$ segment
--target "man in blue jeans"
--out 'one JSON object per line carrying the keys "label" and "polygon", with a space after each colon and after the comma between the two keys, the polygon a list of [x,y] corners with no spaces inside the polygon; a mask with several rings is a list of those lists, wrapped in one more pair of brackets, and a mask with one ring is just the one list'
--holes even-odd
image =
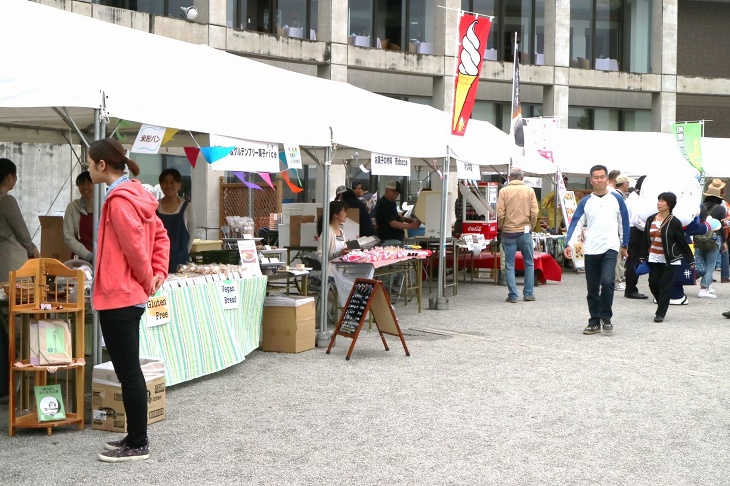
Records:
{"label": "man in blue jeans", "polygon": [[626,259],[630,228],[628,212],[621,194],[607,189],[607,170],[605,166],[597,165],[590,169],[590,182],[593,188],[593,192],[581,200],[573,216],[566,238],[567,244],[564,252],[565,258],[572,258],[572,247],[578,242],[585,227],[585,239],[583,243],[583,252],[585,256],[585,273],[587,285],[587,299],[590,317],[588,324],[583,333],[587,335],[600,333],[611,334],[614,328],[611,320],[616,262],[618,257]]}
{"label": "man in blue jeans", "polygon": [[518,248],[522,255],[524,264],[524,277],[523,300],[528,301],[534,301],[534,272],[532,231],[537,223],[538,211],[538,204],[534,190],[523,183],[524,175],[522,169],[513,166],[509,175],[510,182],[498,192],[497,213],[498,227],[501,232],[501,241],[504,249],[506,278],[508,290],[507,302],[516,304],[518,297],[515,276],[515,256]]}

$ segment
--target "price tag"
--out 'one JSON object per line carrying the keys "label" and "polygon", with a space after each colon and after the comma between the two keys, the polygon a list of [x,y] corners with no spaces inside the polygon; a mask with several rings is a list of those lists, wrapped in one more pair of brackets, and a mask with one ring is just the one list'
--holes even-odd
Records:
{"label": "price tag", "polygon": [[153,327],[169,323],[170,321],[170,313],[168,303],[168,293],[158,291],[157,293],[148,300],[146,311],[146,315],[147,327]]}
{"label": "price tag", "polygon": [[236,309],[240,307],[238,281],[232,280],[226,280],[224,281],[218,282],[219,290],[219,295],[222,307],[225,310],[232,309]]}

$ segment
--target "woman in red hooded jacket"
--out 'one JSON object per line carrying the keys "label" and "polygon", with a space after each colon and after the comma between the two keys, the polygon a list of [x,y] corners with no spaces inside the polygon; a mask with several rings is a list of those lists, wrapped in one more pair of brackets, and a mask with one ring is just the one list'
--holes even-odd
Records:
{"label": "woman in red hooded jacket", "polygon": [[121,462],[147,459],[149,455],[147,432],[147,404],[146,385],[139,361],[139,325],[149,297],[157,291],[167,276],[170,245],[166,230],[156,214],[157,200],[136,180],[130,180],[125,172],[125,167],[135,176],[139,174],[139,166],[127,157],[119,141],[107,138],[93,142],[88,151],[89,172],[94,183],[104,183],[108,185],[106,200],[102,208],[98,229],[93,298],[93,306],[99,313],[100,323],[107,350],[122,388],[122,395],[127,421],[127,436],[122,440],[105,443],[106,452],[99,454],[99,459],[106,462]]}

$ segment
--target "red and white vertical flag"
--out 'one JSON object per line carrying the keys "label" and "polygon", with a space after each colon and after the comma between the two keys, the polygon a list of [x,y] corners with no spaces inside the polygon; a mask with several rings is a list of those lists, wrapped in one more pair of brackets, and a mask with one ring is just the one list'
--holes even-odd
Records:
{"label": "red and white vertical flag", "polygon": [[477,92],[480,73],[491,25],[491,18],[478,16],[473,14],[462,13],[459,22],[459,35],[458,66],[455,79],[452,118],[452,134],[462,136],[464,135],[468,121],[471,116]]}
{"label": "red and white vertical flag", "polygon": [[512,117],[510,129],[510,135],[512,135],[516,146],[519,147],[524,147],[524,136],[520,96],[520,85],[519,58],[517,48],[515,48],[514,59],[513,93],[512,100]]}

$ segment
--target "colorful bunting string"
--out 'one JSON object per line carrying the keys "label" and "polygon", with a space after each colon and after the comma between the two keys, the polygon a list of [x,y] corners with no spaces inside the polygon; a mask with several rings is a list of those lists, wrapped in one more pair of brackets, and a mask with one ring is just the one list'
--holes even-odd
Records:
{"label": "colorful bunting string", "polygon": [[234,146],[228,147],[217,147],[201,147],[200,149],[202,152],[204,157],[209,164],[211,164],[229,155],[231,151],[235,148]]}
{"label": "colorful bunting string", "polygon": [[197,158],[201,150],[200,148],[196,147],[184,147],[184,150],[187,158],[193,168],[195,168],[196,164]]}
{"label": "colorful bunting string", "polygon": [[164,145],[173,140],[174,135],[178,133],[179,129],[166,128],[166,130],[162,140],[161,144]]}
{"label": "colorful bunting string", "polygon": [[276,189],[273,185],[269,173],[258,173],[258,174],[272,189]]}
{"label": "colorful bunting string", "polygon": [[246,173],[240,172],[241,171],[237,171],[233,174],[240,180],[250,189],[262,190],[262,188],[256,184],[248,181],[245,179]]}
{"label": "colorful bunting string", "polygon": [[292,192],[296,194],[297,193],[302,192],[304,189],[293,184],[290,179],[287,171],[283,171],[281,174],[285,182]]}
{"label": "colorful bunting string", "polygon": [[132,126],[133,124],[132,122],[124,120],[120,120],[115,128],[115,135],[119,141],[124,142],[126,142],[127,138],[127,136],[120,132],[123,128]]}

